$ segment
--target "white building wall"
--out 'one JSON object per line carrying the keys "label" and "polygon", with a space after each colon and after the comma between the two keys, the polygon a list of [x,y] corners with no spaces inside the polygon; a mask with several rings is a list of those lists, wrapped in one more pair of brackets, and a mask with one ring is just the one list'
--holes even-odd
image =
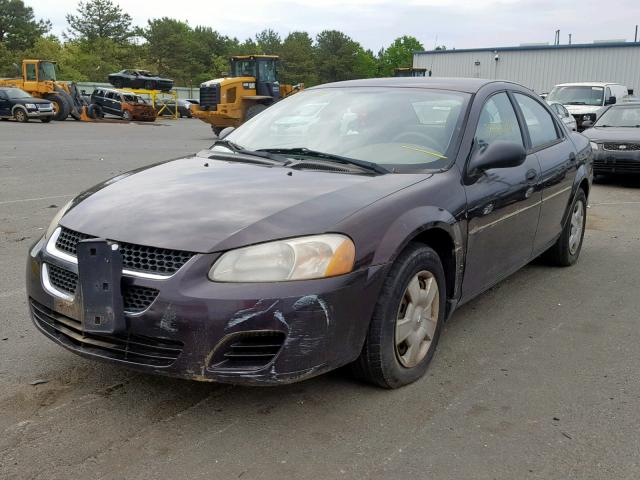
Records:
{"label": "white building wall", "polygon": [[[586,81],[613,82],[620,83],[640,94],[640,43],[636,46],[620,47],[599,46],[595,48],[574,48],[551,47],[540,49],[522,49],[462,51],[428,52],[414,54],[413,67],[430,69],[434,77],[473,77],[510,80],[526,86],[539,93],[547,92],[558,83]],[[494,61],[496,54],[499,59]]]}

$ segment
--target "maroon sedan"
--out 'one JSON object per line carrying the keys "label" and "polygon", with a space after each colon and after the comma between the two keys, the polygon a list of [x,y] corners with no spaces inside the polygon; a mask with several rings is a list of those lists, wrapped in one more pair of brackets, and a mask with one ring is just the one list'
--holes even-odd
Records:
{"label": "maroon sedan", "polygon": [[79,195],[58,213],[44,236],[31,248],[27,265],[27,288],[32,319],[44,335],[77,354],[149,372],[202,380],[248,384],[271,384],[298,381],[350,363],[362,378],[384,387],[398,387],[420,379],[432,359],[444,322],[456,309],[542,254],[554,265],[572,266],[580,254],[592,176],[591,148],[587,139],[566,129],[549,107],[529,90],[514,83],[469,79],[397,78],[354,81],[318,86],[281,101],[216,142],[209,150],[120,175]]}

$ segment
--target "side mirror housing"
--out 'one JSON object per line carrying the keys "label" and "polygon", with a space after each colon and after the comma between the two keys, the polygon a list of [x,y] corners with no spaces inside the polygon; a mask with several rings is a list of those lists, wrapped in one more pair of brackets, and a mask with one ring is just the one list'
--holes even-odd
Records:
{"label": "side mirror housing", "polygon": [[227,127],[223,129],[218,136],[218,139],[222,139],[229,135],[229,134],[235,130],[235,127]]}
{"label": "side mirror housing", "polygon": [[502,141],[496,141],[489,145],[478,149],[472,156],[469,165],[469,170],[471,174],[477,174],[483,171],[496,168],[510,168],[519,166],[523,164],[526,158],[526,151],[522,145],[514,142]]}
{"label": "side mirror housing", "polygon": [[582,126],[584,129],[591,128],[593,125],[595,123],[590,120],[586,120],[582,122]]}
{"label": "side mirror housing", "polygon": [[612,105],[617,103],[617,99],[615,96],[611,96],[606,100],[605,105]]}

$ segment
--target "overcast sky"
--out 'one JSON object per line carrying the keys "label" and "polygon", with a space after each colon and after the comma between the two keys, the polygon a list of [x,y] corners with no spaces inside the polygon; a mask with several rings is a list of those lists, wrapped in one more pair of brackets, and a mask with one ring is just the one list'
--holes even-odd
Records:
{"label": "overcast sky", "polygon": [[[201,25],[210,26],[225,35],[237,37],[242,40],[266,28],[272,28],[284,36],[290,31],[303,30],[313,35],[325,29],[336,29],[344,32],[375,52],[402,34],[416,36],[427,49],[432,49],[436,42],[451,48],[465,48],[519,45],[523,43],[553,42],[555,29],[561,29],[561,43],[567,43],[569,33],[573,33],[573,43],[590,43],[594,40],[611,39],[633,40],[635,24],[640,22],[640,0],[614,0],[606,2],[593,0],[570,1],[562,0],[484,0],[462,1],[433,0],[321,0],[316,2],[305,0],[234,0],[183,0],[179,1],[157,0],[119,1],[120,6],[131,15],[137,25],[144,26],[149,18],[167,16],[186,21],[192,26]],[[51,19],[55,34],[61,34],[66,28],[65,13],[75,10],[78,0],[25,0],[26,4],[33,7],[37,17]]]}

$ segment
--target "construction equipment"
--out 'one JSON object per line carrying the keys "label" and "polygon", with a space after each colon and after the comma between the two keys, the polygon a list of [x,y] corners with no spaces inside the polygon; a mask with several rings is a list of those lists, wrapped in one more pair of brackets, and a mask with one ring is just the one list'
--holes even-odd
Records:
{"label": "construction equipment", "polygon": [[426,77],[427,68],[404,67],[399,67],[394,69],[394,77]]}
{"label": "construction equipment", "polygon": [[55,62],[43,60],[26,59],[22,61],[21,78],[5,79],[0,79],[0,86],[14,86],[27,92],[34,97],[47,99],[53,103],[55,113],[54,120],[64,120],[70,115],[77,120],[80,120],[82,108],[86,103],[77,90],[75,83],[61,82],[57,81],[56,76]]}
{"label": "construction equipment", "polygon": [[277,66],[280,57],[274,55],[246,55],[230,57],[230,75],[205,82],[200,87],[200,105],[193,105],[192,111],[193,116],[211,125],[213,132],[217,135],[226,127],[236,127],[259,113],[275,102],[299,91],[305,87],[301,84],[293,85],[279,83]]}

